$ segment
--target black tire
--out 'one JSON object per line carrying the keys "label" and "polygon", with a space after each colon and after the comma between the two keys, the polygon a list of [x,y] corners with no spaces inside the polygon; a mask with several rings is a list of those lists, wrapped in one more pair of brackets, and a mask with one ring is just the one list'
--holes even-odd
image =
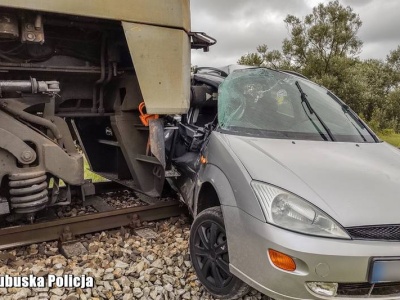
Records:
{"label": "black tire", "polygon": [[190,236],[190,255],[193,266],[197,274],[199,280],[212,296],[221,299],[236,299],[241,297],[249,291],[249,286],[229,272],[229,261],[228,250],[225,227],[222,212],[220,207],[212,207],[201,212],[195,219],[191,227]]}

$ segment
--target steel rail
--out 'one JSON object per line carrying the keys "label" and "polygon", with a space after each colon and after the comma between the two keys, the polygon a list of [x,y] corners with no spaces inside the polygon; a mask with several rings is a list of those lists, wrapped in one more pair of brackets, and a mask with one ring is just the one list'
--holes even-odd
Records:
{"label": "steel rail", "polygon": [[179,202],[174,200],[174,201],[163,202],[152,205],[119,209],[107,212],[95,213],[81,216],[64,218],[53,221],[49,221],[35,224],[9,227],[0,229],[0,250],[60,239],[67,226],[73,235],[79,235],[117,228],[130,225],[133,215],[138,215],[141,221],[153,221],[181,215],[187,211],[184,206],[181,206]]}

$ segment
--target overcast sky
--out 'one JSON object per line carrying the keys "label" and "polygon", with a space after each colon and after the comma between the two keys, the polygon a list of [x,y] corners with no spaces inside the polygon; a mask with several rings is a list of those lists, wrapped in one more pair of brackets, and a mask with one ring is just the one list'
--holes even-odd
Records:
{"label": "overcast sky", "polygon": [[[249,52],[255,52],[257,45],[266,43],[270,49],[276,49],[280,50],[283,39],[289,35],[283,21],[287,14],[303,17],[311,12],[313,7],[322,2],[326,4],[330,1],[319,0],[191,0],[192,26],[192,31],[203,31],[218,40],[217,44],[211,47],[209,53],[204,53],[200,50],[192,50],[192,64],[199,66],[212,66],[217,67],[236,63],[240,56]],[[339,0],[344,6],[350,5],[355,13],[359,14],[363,24],[359,32],[359,36],[364,43],[360,58],[375,58],[384,59],[390,50],[395,50],[400,43],[400,0]]]}

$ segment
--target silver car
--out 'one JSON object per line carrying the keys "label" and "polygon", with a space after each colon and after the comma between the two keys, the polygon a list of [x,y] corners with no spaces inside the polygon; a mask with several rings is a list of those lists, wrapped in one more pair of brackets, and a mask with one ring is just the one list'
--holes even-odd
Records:
{"label": "silver car", "polygon": [[218,70],[209,68],[198,71],[193,77],[192,108],[178,123],[179,133],[171,142],[166,141],[169,159],[181,175],[170,181],[179,191],[194,216],[194,221],[191,228],[190,251],[192,263],[202,284],[217,298],[234,299],[244,294],[250,286],[275,299],[373,298],[388,299],[400,298],[400,174],[400,150],[381,141],[355,113],[331,92],[297,74],[263,68],[228,69]]}

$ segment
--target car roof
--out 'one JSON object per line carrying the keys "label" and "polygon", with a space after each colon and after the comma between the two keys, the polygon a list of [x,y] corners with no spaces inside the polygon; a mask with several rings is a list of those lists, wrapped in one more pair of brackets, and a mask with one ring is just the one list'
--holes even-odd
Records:
{"label": "car roof", "polygon": [[[216,67],[200,67],[196,68],[193,77],[196,80],[208,84],[217,88],[225,79],[229,75],[235,71],[239,70],[255,68],[266,68],[264,67],[255,66],[232,64],[227,66],[215,68]],[[275,71],[281,72],[300,77],[308,80],[308,78],[301,74],[297,72],[289,70],[285,70],[273,69]]]}

